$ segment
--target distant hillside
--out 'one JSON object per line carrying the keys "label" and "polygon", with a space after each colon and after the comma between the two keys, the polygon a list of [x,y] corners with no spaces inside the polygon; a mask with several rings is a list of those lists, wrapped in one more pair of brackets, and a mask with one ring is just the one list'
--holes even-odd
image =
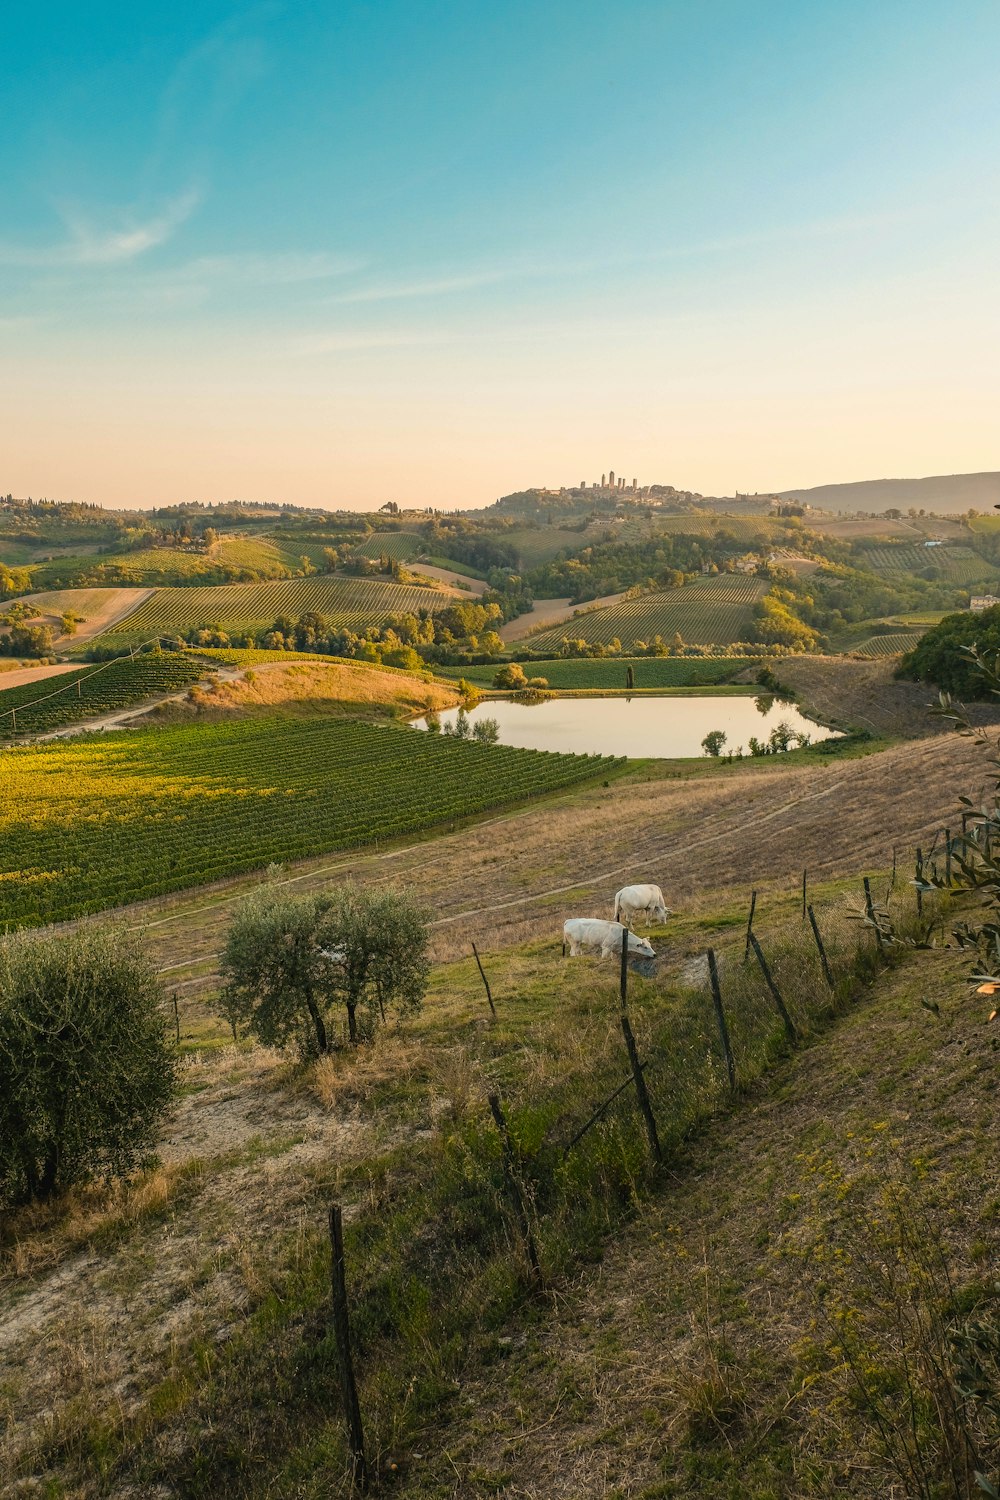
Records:
{"label": "distant hillside", "polygon": [[1000,471],[939,476],[912,479],[882,479],[780,491],[782,498],[804,500],[817,507],[837,511],[858,511],[880,512],[890,507],[906,509],[912,506],[942,514],[960,513],[972,508],[986,512],[1000,502]]}

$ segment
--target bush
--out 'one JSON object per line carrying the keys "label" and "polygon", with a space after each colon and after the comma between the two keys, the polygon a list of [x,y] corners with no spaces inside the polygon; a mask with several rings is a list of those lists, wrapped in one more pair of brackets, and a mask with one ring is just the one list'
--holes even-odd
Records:
{"label": "bush", "polygon": [[294,1044],[305,1058],[332,1050],[328,1024],[336,1009],[344,1009],[351,1043],[371,1035],[392,1008],[402,1015],[420,1007],[427,984],[427,929],[421,910],[407,893],[397,888],[367,889],[348,883],[327,894],[303,897],[279,896],[271,884],[263,887],[241,902],[231,925],[220,968],[225,981],[219,1009],[235,1028],[243,1023],[261,1043],[282,1047]]}
{"label": "bush", "polygon": [[527,678],[522,666],[516,662],[511,662],[499,668],[494,677],[493,682],[494,689],[518,690],[524,688],[527,684]]}
{"label": "bush", "polygon": [[897,671],[897,676],[930,683],[964,699],[974,700],[993,696],[994,689],[972,651],[974,647],[981,653],[992,653],[1000,649],[1000,605],[980,612],[967,612],[948,615],[924,634],[913,650],[904,657]]}
{"label": "bush", "polygon": [[161,986],[137,939],[122,929],[89,929],[56,938],[23,933],[0,939],[0,1201],[14,1204],[43,1199],[86,1179],[123,1176],[149,1161],[161,1117],[173,1094],[174,1059],[164,1031]]}

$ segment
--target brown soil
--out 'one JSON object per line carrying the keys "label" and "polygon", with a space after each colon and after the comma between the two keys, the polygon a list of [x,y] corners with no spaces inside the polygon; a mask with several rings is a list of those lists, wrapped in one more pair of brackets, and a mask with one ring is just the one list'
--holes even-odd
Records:
{"label": "brown soil", "polygon": [[0,669],[0,690],[17,687],[36,682],[41,683],[50,677],[79,669],[79,663],[60,663],[52,665],[18,668],[7,670]]}

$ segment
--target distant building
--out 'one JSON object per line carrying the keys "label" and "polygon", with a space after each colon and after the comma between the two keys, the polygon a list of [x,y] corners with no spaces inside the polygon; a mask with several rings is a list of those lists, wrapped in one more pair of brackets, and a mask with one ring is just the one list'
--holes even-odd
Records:
{"label": "distant building", "polygon": [[747,574],[756,572],[759,566],[759,559],[756,555],[748,553],[736,559],[734,566],[735,571]]}
{"label": "distant building", "polygon": [[974,596],[971,597],[969,607],[972,612],[981,612],[1000,604],[1000,598],[990,595]]}
{"label": "distant building", "polygon": [[601,480],[601,487],[602,489],[606,487],[607,477],[605,473],[602,473]]}

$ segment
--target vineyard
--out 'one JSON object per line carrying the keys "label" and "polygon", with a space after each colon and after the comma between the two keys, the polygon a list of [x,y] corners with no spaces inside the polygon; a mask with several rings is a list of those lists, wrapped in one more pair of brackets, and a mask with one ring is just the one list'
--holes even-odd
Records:
{"label": "vineyard", "polygon": [[928,568],[935,568],[943,575],[957,583],[973,582],[989,576],[997,571],[996,567],[978,555],[972,548],[964,546],[932,547],[906,543],[893,546],[868,547],[864,549],[863,558],[865,566],[879,573],[919,573]]}
{"label": "vineyard", "polygon": [[909,631],[883,635],[875,635],[853,648],[853,654],[870,658],[887,657],[901,655],[913,649],[921,638],[923,632]]}
{"label": "vineyard", "polygon": [[0,738],[9,738],[16,734],[41,734],[68,724],[126,709],[154,697],[180,691],[205,675],[207,667],[182,654],[149,654],[87,667],[36,683],[0,690]]}
{"label": "vineyard", "polygon": [[517,549],[521,566],[525,570],[543,565],[565,551],[578,551],[586,539],[579,531],[546,526],[541,528],[521,527],[497,532],[497,540],[508,543]]}
{"label": "vineyard", "polygon": [[9,748],[0,758],[0,924],[31,925],[60,920],[285,861],[390,838],[516,802],[600,775],[620,764],[611,758],[530,751],[347,721],[274,718],[146,730],[124,735]]}
{"label": "vineyard", "polygon": [[[563,658],[523,662],[523,668],[528,677],[542,676],[555,691],[617,690],[627,688],[627,669],[632,667],[636,691],[712,685],[728,681],[735,674],[751,664],[747,658],[708,658],[658,657],[632,658],[616,657],[612,659]],[[461,677],[481,687],[491,687],[498,666],[485,666],[436,668],[437,675],[456,679]]]}
{"label": "vineyard", "polygon": [[416,534],[402,531],[394,532],[376,532],[353,547],[355,553],[376,560],[382,556],[386,556],[394,561],[405,562],[417,556],[421,552],[422,540]]}
{"label": "vineyard", "polygon": [[687,644],[724,645],[749,638],[753,621],[753,607],[767,590],[767,581],[751,576],[727,574],[702,578],[683,588],[660,590],[627,598],[593,612],[585,613],[530,637],[527,642],[534,650],[557,649],[564,637],[607,645],[617,637],[627,649],[637,640],[648,641],[658,634],[669,643],[678,632]]}
{"label": "vineyard", "polygon": [[451,599],[439,591],[370,579],[353,579],[331,576],[314,576],[306,578],[210,587],[159,588],[132,613],[99,637],[101,646],[124,647],[158,636],[168,636],[205,626],[216,626],[226,633],[258,636],[267,633],[278,616],[298,617],[313,610],[330,620],[335,626],[356,629],[379,624],[391,615],[445,607]]}

